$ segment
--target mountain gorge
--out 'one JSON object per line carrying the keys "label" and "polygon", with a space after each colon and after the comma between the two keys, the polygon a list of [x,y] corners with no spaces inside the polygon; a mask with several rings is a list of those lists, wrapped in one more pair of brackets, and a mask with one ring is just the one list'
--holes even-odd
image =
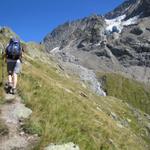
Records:
{"label": "mountain gorge", "polygon": [[[3,150],[22,149],[27,150],[33,149],[38,150],[124,150],[128,149],[135,150],[149,150],[150,146],[150,53],[150,18],[149,9],[150,5],[148,0],[127,0],[118,7],[104,16],[95,14],[88,17],[63,24],[59,26],[46,36],[40,44],[33,42],[26,43],[21,40],[22,45],[25,49],[23,63],[23,71],[19,77],[18,94],[21,98],[24,105],[33,111],[29,118],[19,121],[21,122],[18,126],[18,134],[22,136],[27,135],[38,137],[39,140],[34,146],[31,142],[32,148],[21,148],[21,146],[14,146],[17,142],[9,143],[10,147],[0,148]],[[3,26],[0,30],[0,48],[5,47],[12,36],[19,37],[10,29]],[[8,123],[2,120],[0,111],[0,146],[3,145],[2,139],[8,140],[9,132]],[[0,109],[3,110],[3,105],[7,104],[2,86],[0,86]],[[0,74],[2,74],[2,66],[0,66]],[[12,134],[9,138],[13,138]]]}

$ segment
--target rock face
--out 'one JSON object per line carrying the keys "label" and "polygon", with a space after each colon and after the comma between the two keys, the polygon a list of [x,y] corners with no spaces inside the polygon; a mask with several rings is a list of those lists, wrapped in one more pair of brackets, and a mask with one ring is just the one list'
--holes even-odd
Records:
{"label": "rock face", "polygon": [[[91,40],[93,40],[93,42],[96,35],[95,33],[97,33],[97,36],[101,37],[99,35],[100,30],[104,23],[104,19],[103,17],[98,15],[94,15],[94,16],[87,17],[83,19],[71,22],[66,22],[65,24],[61,25],[57,28],[52,31],[52,33],[50,33],[45,37],[43,41],[46,46],[46,47],[48,51],[53,49],[54,48],[59,46],[62,50],[62,48],[69,44],[69,41],[79,38],[81,39],[81,37],[87,39],[87,42]],[[92,38],[94,39],[90,39],[90,36],[94,37]],[[92,30],[94,31],[91,31]],[[97,30],[99,31],[96,31]],[[96,39],[97,41],[97,38]]]}
{"label": "rock face", "polygon": [[111,19],[119,16],[122,15],[126,14],[126,19],[128,19],[135,16],[140,15],[141,17],[145,17],[150,16],[150,1],[148,0],[126,0],[126,1],[111,12],[110,12],[104,16],[106,16],[106,18]]}
{"label": "rock face", "polygon": [[128,0],[118,7],[113,11],[105,15],[105,17],[98,15],[93,15],[80,20],[75,21],[66,23],[60,26],[46,36],[43,41],[47,51],[52,53],[59,54],[59,59],[71,61],[73,63],[81,65],[85,67],[93,70],[96,72],[102,71],[109,72],[117,72],[140,81],[144,81],[148,83],[150,79],[150,15],[150,8],[149,0]]}

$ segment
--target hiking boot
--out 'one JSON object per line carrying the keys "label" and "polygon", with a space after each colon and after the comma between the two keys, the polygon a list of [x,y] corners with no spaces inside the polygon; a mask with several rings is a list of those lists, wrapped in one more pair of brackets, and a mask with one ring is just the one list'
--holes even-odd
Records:
{"label": "hiking boot", "polygon": [[13,86],[11,82],[8,82],[8,88],[10,88],[11,90],[12,86]]}
{"label": "hiking boot", "polygon": [[12,83],[6,82],[4,88],[6,92],[6,93],[10,93],[10,92],[12,88]]}
{"label": "hiking boot", "polygon": [[16,88],[11,88],[10,93],[10,94],[14,94],[12,95],[16,94],[17,91]]}

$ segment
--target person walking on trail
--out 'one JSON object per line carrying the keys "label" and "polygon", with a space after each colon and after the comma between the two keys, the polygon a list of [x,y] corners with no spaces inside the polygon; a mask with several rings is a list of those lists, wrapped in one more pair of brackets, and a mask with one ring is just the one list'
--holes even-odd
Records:
{"label": "person walking on trail", "polygon": [[16,94],[17,81],[18,75],[21,71],[22,53],[23,50],[19,39],[15,38],[11,38],[7,47],[6,48],[4,56],[5,56],[7,64],[8,80],[8,92],[11,94]]}

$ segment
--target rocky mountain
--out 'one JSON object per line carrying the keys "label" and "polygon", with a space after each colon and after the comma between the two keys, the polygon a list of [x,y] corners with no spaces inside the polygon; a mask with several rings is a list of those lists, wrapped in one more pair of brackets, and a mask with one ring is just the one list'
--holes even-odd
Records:
{"label": "rocky mountain", "polygon": [[126,19],[128,19],[135,16],[139,15],[141,17],[145,17],[150,16],[150,1],[148,0],[126,0],[125,2],[116,8],[111,12],[105,15],[106,18],[110,19],[115,18],[121,15],[125,15],[124,14],[126,15]]}
{"label": "rocky mountain", "polygon": [[[91,36],[94,36],[94,30],[92,34],[91,31],[92,30],[95,28],[98,29],[99,27],[99,32],[102,26],[103,28],[104,24],[104,19],[103,17],[98,15],[94,15],[94,16],[87,17],[83,19],[79,19],[79,20],[71,22],[67,22],[64,24],[59,26],[46,36],[43,41],[46,46],[47,50],[50,50],[56,47],[57,46],[61,47],[61,49],[67,45],[69,44],[66,42],[70,42],[72,40],[77,39],[91,38]],[[96,33],[99,35],[96,35],[100,37],[99,34],[100,33]],[[88,36],[89,34],[89,38]]]}
{"label": "rocky mountain", "polygon": [[71,62],[75,64],[79,64],[96,72],[116,72],[135,79],[139,81],[149,82],[150,76],[150,32],[149,9],[150,5],[148,0],[130,0],[125,2],[113,11],[103,16],[98,15],[94,15],[78,20],[72,22],[68,22],[60,26],[55,29],[44,38],[43,43],[46,47],[46,50],[50,53],[52,53],[64,62]]}

